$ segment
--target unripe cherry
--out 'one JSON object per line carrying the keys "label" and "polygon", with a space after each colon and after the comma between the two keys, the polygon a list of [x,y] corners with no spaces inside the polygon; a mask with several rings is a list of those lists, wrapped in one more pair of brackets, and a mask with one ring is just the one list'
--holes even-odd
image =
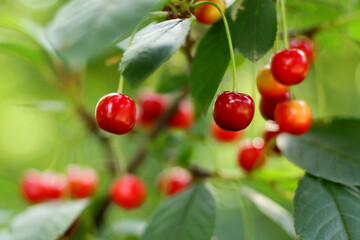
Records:
{"label": "unripe cherry", "polygon": [[278,98],[282,96],[288,92],[288,86],[282,84],[276,80],[273,76],[269,65],[265,65],[258,73],[257,78],[257,86],[259,93],[263,96],[261,97],[272,98]]}
{"label": "unripe cherry", "polygon": [[[195,9],[194,14],[195,15],[198,22],[202,24],[211,24],[215,23],[221,19],[221,14],[218,9],[214,6],[210,4],[205,4],[200,6]],[[225,12],[226,8],[225,3],[223,0],[208,0],[213,3],[217,4],[222,11]],[[196,0],[195,3],[201,2],[206,0]]]}

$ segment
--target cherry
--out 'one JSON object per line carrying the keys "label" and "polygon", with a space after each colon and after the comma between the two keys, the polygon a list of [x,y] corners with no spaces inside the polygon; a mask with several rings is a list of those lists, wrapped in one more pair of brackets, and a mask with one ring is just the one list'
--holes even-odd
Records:
{"label": "cherry", "polygon": [[273,139],[277,137],[277,135],[281,133],[280,128],[278,124],[272,121],[267,121],[265,125],[265,131],[263,135],[264,141],[265,141],[265,145],[272,144],[273,144],[272,148],[273,152],[277,153],[281,153],[280,150]]}
{"label": "cherry", "polygon": [[305,55],[303,51],[296,49],[286,49],[279,51],[274,54],[271,60],[271,69],[272,73],[276,80],[283,84],[288,85],[293,85],[297,84],[301,82],[306,78],[308,70],[308,63]]}
{"label": "cherry", "polygon": [[249,140],[244,142],[244,143],[241,147],[238,156],[238,165],[246,171],[249,172],[264,165],[265,163],[264,147],[264,143],[263,139],[259,138],[257,138],[252,141]]}
{"label": "cherry", "polygon": [[156,121],[163,115],[167,108],[168,104],[168,100],[166,96],[162,94],[155,93],[150,91],[145,91],[141,93],[140,94],[138,98],[139,104],[141,110],[139,114],[139,123],[143,124],[144,125],[149,125],[155,122]]}
{"label": "cherry", "polygon": [[97,187],[98,183],[98,176],[95,170],[94,170],[90,168],[82,168],[76,165],[72,165],[68,167],[67,172],[67,176],[69,188],[69,190],[71,197],[76,198],[84,198],[89,197],[93,195]]}
{"label": "cherry", "polygon": [[111,133],[118,134],[124,134],[128,132],[133,128],[135,124],[136,114],[136,107],[135,103],[132,98],[120,93],[113,93],[106,95],[100,99],[96,107],[96,121],[99,127],[104,130]]}
{"label": "cherry", "polygon": [[274,114],[275,120],[279,125],[281,130],[292,134],[299,135],[303,134],[308,131],[311,125],[312,121],[312,114],[311,110],[308,105],[304,101],[298,100],[294,100],[292,101],[279,103],[276,108]]}
{"label": "cherry", "polygon": [[46,199],[46,200],[59,199],[64,197],[67,191],[67,180],[65,175],[52,172],[53,171],[44,171],[42,175],[42,185]]}
{"label": "cherry", "polygon": [[303,51],[305,54],[309,65],[311,65],[313,63],[315,54],[314,44],[313,43],[310,39],[304,38],[296,38],[290,40],[290,48],[298,49]]}
{"label": "cherry", "polygon": [[178,109],[170,119],[168,123],[168,127],[175,128],[188,129],[193,125],[194,121],[194,110],[193,105],[190,101],[184,100],[179,104],[179,105]]}
{"label": "cherry", "polygon": [[288,86],[282,84],[277,81],[273,76],[269,65],[265,65],[259,72],[257,76],[257,86],[258,90],[263,97],[271,98],[280,97],[284,95],[288,90]]}
{"label": "cherry", "polygon": [[218,126],[215,122],[212,122],[210,126],[210,132],[211,134],[214,138],[215,139],[220,142],[231,142],[236,140],[240,138],[242,134],[242,131],[238,131],[234,132],[235,131],[230,131],[224,130]]}
{"label": "cherry", "polygon": [[[198,7],[195,9],[194,13],[198,22],[202,24],[211,24],[215,23],[221,19],[221,14],[218,9],[214,6],[210,4],[205,4]],[[214,3],[219,6],[219,8],[223,11],[221,12],[225,12],[226,8],[225,2],[222,0],[209,0],[209,1]],[[196,3],[201,2],[206,0],[198,0],[194,2]]]}
{"label": "cherry", "polygon": [[260,104],[260,112],[264,118],[270,120],[274,120],[274,112],[276,107],[280,102],[289,101],[290,97],[290,93],[288,92],[283,95],[283,96],[276,98],[271,98],[261,97]]}
{"label": "cherry", "polygon": [[112,185],[110,191],[110,196],[113,202],[114,202],[119,206],[123,208],[128,210],[133,209],[138,207],[146,200],[147,194],[146,186],[141,179],[134,175],[128,174],[117,179]]}
{"label": "cherry", "polygon": [[253,99],[247,94],[226,91],[219,94],[215,100],[213,111],[213,117],[216,124],[221,128],[228,131],[237,131],[245,129],[251,122],[253,118],[255,110]]}
{"label": "cherry", "polygon": [[26,172],[22,178],[20,185],[20,189],[22,193],[22,194],[28,202],[33,203],[37,203],[45,201],[46,198],[44,190],[42,183],[42,177],[41,173],[35,170],[30,170]]}
{"label": "cherry", "polygon": [[192,176],[189,171],[183,168],[179,167],[177,167],[170,169],[171,170],[164,171],[159,175],[158,180],[158,185],[159,191],[163,193],[167,196],[172,196],[178,193],[179,192],[184,190],[191,184],[192,180]]}

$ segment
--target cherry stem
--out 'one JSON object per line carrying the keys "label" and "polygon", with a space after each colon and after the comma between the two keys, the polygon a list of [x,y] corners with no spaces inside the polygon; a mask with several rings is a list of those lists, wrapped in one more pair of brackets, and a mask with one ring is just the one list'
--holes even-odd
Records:
{"label": "cherry stem", "polygon": [[237,84],[236,68],[234,52],[231,35],[229,25],[225,15],[218,5],[212,2],[207,1],[203,1],[201,2],[195,3],[195,4],[191,6],[194,8],[200,7],[202,5],[206,4],[210,4],[216,7],[221,14],[222,19],[225,27],[228,43],[231,60],[232,64],[233,78],[233,90],[234,92],[238,89]]}
{"label": "cherry stem", "polygon": [[288,41],[288,33],[287,28],[286,13],[285,4],[285,0],[279,0],[281,5],[281,13],[283,28],[283,38],[285,49],[287,49],[289,48]]}

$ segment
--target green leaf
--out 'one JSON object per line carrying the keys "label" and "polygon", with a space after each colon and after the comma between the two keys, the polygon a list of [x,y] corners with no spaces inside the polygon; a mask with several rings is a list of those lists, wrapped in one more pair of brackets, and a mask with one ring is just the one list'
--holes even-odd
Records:
{"label": "green leaf", "polygon": [[134,0],[130,1],[126,0],[73,0],[60,9],[56,16],[47,28],[47,35],[52,45],[59,54],[69,60],[74,64],[80,64],[84,62],[90,57],[101,50],[108,45],[117,40],[123,39],[132,33],[136,26],[161,0]]}
{"label": "green leaf", "polygon": [[144,240],[152,240],[156,239],[167,240],[209,240],[212,236],[214,230],[215,224],[216,203],[212,193],[205,184],[202,182],[193,185],[191,188],[170,198],[159,208],[154,217],[147,227],[144,234],[141,239]]}
{"label": "green leaf", "polygon": [[344,184],[355,185],[360,185],[360,150],[359,146],[360,138],[360,119],[335,119],[330,121],[320,121],[314,122],[310,130],[305,134],[301,136],[295,136],[287,134],[281,134],[277,139],[277,143],[283,154],[293,162],[313,175]]}
{"label": "green leaf", "polygon": [[116,222],[107,228],[102,235],[104,239],[117,239],[121,237],[135,236],[140,237],[142,234],[145,228],[146,224],[146,222],[141,220],[124,220]]}
{"label": "green leaf", "polygon": [[349,187],[334,183],[329,182],[325,180],[307,175],[300,180],[295,194],[294,203],[295,227],[297,233],[303,240],[322,239],[340,239],[353,240],[360,239],[360,233],[359,229],[360,223],[360,209],[358,205],[360,201],[360,193],[359,189]]}
{"label": "green leaf", "polygon": [[[223,22],[221,21],[210,28],[199,44],[193,62],[190,77],[190,90],[193,98],[204,114],[206,113],[216,93],[220,83],[224,75],[229,63],[230,57],[227,38]],[[228,18],[229,23],[232,21]]]}
{"label": "green leaf", "polygon": [[185,40],[191,25],[192,21],[191,19],[176,19],[172,20],[168,20],[146,28],[142,31],[135,35],[131,45],[124,53],[119,69],[121,72],[123,69],[123,76],[129,83],[135,86],[143,81],[174,53],[183,43]]}
{"label": "green leaf", "polygon": [[172,74],[174,75],[167,74],[163,74],[159,80],[156,87],[156,90],[161,93],[168,93],[176,91],[181,89],[185,87],[189,80],[189,78],[187,75],[183,74]]}
{"label": "green leaf", "polygon": [[57,202],[52,202],[35,205],[28,208],[25,212],[21,213],[15,217],[11,224],[8,232],[11,240],[55,240],[67,230],[84,209],[88,204],[88,200],[77,200],[79,201]]}
{"label": "green leaf", "polygon": [[242,5],[242,8],[239,8],[234,25],[235,35],[235,45],[240,52],[248,59],[255,62],[268,52],[272,47],[276,38],[277,26],[277,22],[275,6],[273,0],[245,0]]}

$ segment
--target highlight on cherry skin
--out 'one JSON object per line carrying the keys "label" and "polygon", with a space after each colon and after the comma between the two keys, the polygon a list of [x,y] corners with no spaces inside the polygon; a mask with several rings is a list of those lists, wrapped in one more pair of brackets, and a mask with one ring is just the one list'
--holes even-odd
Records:
{"label": "highlight on cherry skin", "polygon": [[265,155],[265,150],[264,152],[265,147],[264,140],[261,138],[256,138],[253,140],[247,139],[249,140],[244,141],[239,150],[238,157],[238,164],[244,171],[249,173],[255,169],[259,168],[264,165],[266,160]]}
{"label": "highlight on cherry skin", "polygon": [[184,190],[189,187],[192,182],[193,179],[191,173],[187,170],[183,168],[179,167],[175,167],[170,169],[162,171],[159,175],[158,178],[158,188],[160,192],[167,196],[172,196]]}
{"label": "highlight on cherry skin", "polygon": [[92,196],[95,192],[98,186],[98,177],[97,173],[94,169],[87,167],[82,167],[75,165],[70,165],[67,169],[67,177],[69,188],[69,192],[71,197],[76,198],[84,198]]}
{"label": "highlight on cherry skin", "polygon": [[292,100],[294,101],[283,102],[278,104],[275,110],[274,115],[276,123],[279,125],[281,131],[287,132],[295,135],[299,135],[303,134],[307,132],[311,126],[312,122],[312,113],[310,108],[305,101],[299,100]]}
{"label": "highlight on cherry skin", "polygon": [[313,41],[310,39],[304,37],[302,38],[295,38],[291,39],[289,43],[291,49],[292,48],[302,50],[305,54],[309,65],[311,65],[313,63],[315,56],[315,47]]}
{"label": "highlight on cherry skin", "polygon": [[95,114],[96,121],[99,127],[103,130],[111,133],[120,135],[127,133],[132,130],[135,124],[136,118],[136,105],[133,99],[126,95],[121,93],[111,93],[101,98],[97,104]]}
{"label": "highlight on cherry skin", "polygon": [[127,174],[115,180],[112,184],[110,190],[110,197],[113,202],[120,207],[129,210],[137,208],[143,204],[146,199],[147,195],[147,189],[145,184],[140,178],[135,175],[131,174]]}
{"label": "highlight on cherry skin", "polygon": [[226,91],[224,91],[216,97],[213,109],[213,117],[215,122],[218,126],[224,130],[231,131],[239,131],[245,129],[251,122],[254,116],[255,108],[254,101],[249,95],[241,93]]}
{"label": "highlight on cherry skin", "polygon": [[[205,4],[196,8],[193,12],[198,22],[202,24],[213,24],[217,22],[222,18],[221,14],[218,9],[214,6],[210,4]],[[226,9],[225,1],[224,0],[205,0],[207,1],[212,2],[219,6],[220,10],[221,9],[224,13]],[[198,2],[206,1],[204,0],[196,0],[195,3],[200,3]]]}
{"label": "highlight on cherry skin", "polygon": [[271,69],[269,65],[265,65],[258,73],[257,78],[257,88],[261,96],[269,98],[276,98],[281,97],[288,92],[288,86],[281,83],[276,80],[272,74]]}
{"label": "highlight on cherry skin", "polygon": [[241,137],[243,133],[242,131],[228,131],[221,128],[214,122],[212,121],[210,125],[210,131],[211,135],[216,141],[221,142],[233,142],[241,138]]}
{"label": "highlight on cherry skin", "polygon": [[308,71],[309,66],[304,52],[300,50],[296,49],[285,49],[277,52],[272,56],[270,66],[271,64],[271,71],[276,80],[285,85],[289,86],[298,84],[306,78]]}

